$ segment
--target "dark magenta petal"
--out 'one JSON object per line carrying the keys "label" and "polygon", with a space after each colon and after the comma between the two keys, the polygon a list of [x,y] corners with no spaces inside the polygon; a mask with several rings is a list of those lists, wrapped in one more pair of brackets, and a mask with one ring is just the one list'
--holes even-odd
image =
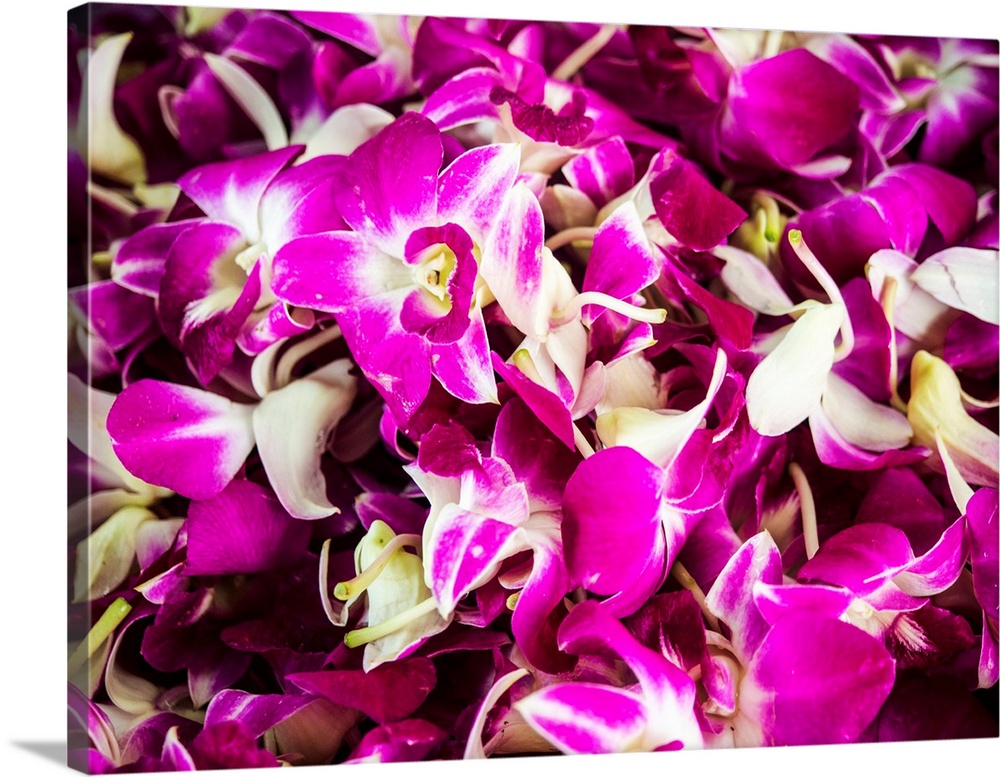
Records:
{"label": "dark magenta petal", "polygon": [[850,129],[859,104],[859,90],[853,83],[831,66],[804,49],[794,49],[749,65],[734,75],[730,83],[729,104],[740,131],[754,137],[774,160],[786,167],[804,163],[845,136]]}
{"label": "dark magenta petal", "polygon": [[[579,454],[570,450],[545,427],[541,424],[524,401],[515,397],[505,404],[497,418],[493,442],[493,454],[509,464],[516,478],[525,484],[533,510],[557,510],[561,508],[563,495],[567,482],[579,463]],[[425,437],[420,443],[423,451]]]}
{"label": "dark magenta petal", "polygon": [[370,671],[356,670],[338,670],[298,673],[287,676],[287,680],[307,692],[322,696],[335,704],[346,706],[360,710],[380,724],[400,720],[409,716],[422,704],[437,682],[437,676],[433,662],[427,658],[410,658],[381,664]]}
{"label": "dark magenta petal", "polygon": [[973,227],[977,210],[975,190],[970,183],[929,165],[913,163],[893,167],[886,175],[890,177],[898,177],[914,190],[919,201],[948,244],[954,244]]}
{"label": "dark magenta petal", "polygon": [[971,543],[973,578],[976,595],[986,615],[995,620],[998,616],[998,568],[1000,564],[1000,552],[998,552],[998,493],[996,489],[982,488],[975,493],[967,505],[967,520]]}
{"label": "dark magenta petal", "polygon": [[424,529],[424,521],[427,517],[427,508],[422,507],[411,499],[393,494],[365,491],[354,500],[354,509],[362,525],[367,529],[371,527],[373,521],[383,521],[397,534],[419,534]]}
{"label": "dark magenta petal", "polygon": [[927,230],[928,218],[925,207],[916,191],[903,180],[892,175],[879,177],[874,183],[859,194],[862,199],[872,205],[884,220],[892,246],[897,250],[910,255],[916,254]]}
{"label": "dark magenta petal", "polygon": [[405,54],[398,49],[392,48],[379,56],[375,61],[351,71],[340,81],[332,102],[332,107],[338,107],[362,103],[381,104],[402,98],[413,92],[413,85],[407,71],[409,63]]}
{"label": "dark magenta petal", "polygon": [[[651,284],[659,274],[659,268],[651,253],[641,220],[634,206],[630,202],[616,208],[600,226],[596,232],[582,287],[583,291],[599,291],[620,299],[625,299]],[[584,323],[591,324],[604,312],[604,308],[596,306],[584,306]]]}
{"label": "dark magenta petal", "polygon": [[682,245],[697,251],[706,251],[718,245],[746,219],[747,214],[730,199],[719,191],[701,175],[694,164],[676,155],[670,155],[667,167],[650,181],[650,192],[657,216],[671,235]]}
{"label": "dark magenta petal", "polygon": [[[904,531],[915,553],[923,554],[936,544],[947,526],[944,509],[913,470],[905,468],[891,468],[884,471],[868,489],[860,506],[855,521],[859,523],[886,523]],[[901,504],[906,504],[906,510],[898,509]]]}
{"label": "dark magenta petal", "polygon": [[543,103],[531,104],[515,93],[500,86],[494,86],[489,93],[490,102],[498,106],[507,104],[510,108],[513,125],[532,139],[541,142],[555,142],[562,146],[571,147],[581,144],[588,136],[594,128],[594,120],[584,114],[587,100],[584,92],[574,92],[574,99],[562,110],[558,114]]}
{"label": "dark magenta petal", "polygon": [[658,594],[650,598],[641,609],[623,620],[623,624],[642,644],[651,649],[661,651],[668,660],[686,671],[700,664],[706,656],[707,647],[703,614],[690,590],[683,590],[675,592]]}
{"label": "dark magenta petal", "polygon": [[899,614],[886,632],[886,645],[896,661],[898,670],[913,668],[927,669],[954,659],[956,655],[972,647],[977,642],[967,620],[946,610],[927,604],[919,609]]}
{"label": "dark magenta petal", "polygon": [[574,437],[572,417],[569,410],[558,395],[541,386],[526,376],[516,367],[504,363],[497,354],[492,353],[492,363],[495,371],[533,411],[538,419],[563,443],[571,450],[574,446]]}
{"label": "dark magenta petal", "polygon": [[437,424],[421,437],[417,463],[420,469],[442,477],[459,477],[468,469],[482,469],[482,456],[471,433],[463,427],[456,424],[446,426]]}
{"label": "dark magenta petal", "polygon": [[832,371],[861,390],[870,398],[878,402],[888,402],[891,392],[889,384],[890,356],[890,341],[891,331],[881,306],[872,294],[871,287],[866,278],[854,278],[842,286],[841,290],[854,333],[854,346],[848,356],[834,364]]}
{"label": "dark magenta petal", "polygon": [[411,718],[384,725],[370,731],[364,736],[345,763],[381,763],[423,761],[449,736],[446,732],[431,722],[417,718]]}
{"label": "dark magenta petal", "polygon": [[753,336],[754,313],[743,306],[716,296],[689,277],[686,271],[678,267],[672,262],[667,262],[667,272],[693,304],[704,311],[712,327],[718,336],[730,342],[738,349],[742,350],[750,347]]}
{"label": "dark magenta petal", "polygon": [[1000,327],[982,320],[968,313],[963,313],[948,329],[945,339],[943,356],[950,366],[959,373],[987,379],[997,374],[997,364],[996,355],[1000,347]]}
{"label": "dark magenta petal", "polygon": [[386,401],[401,426],[408,427],[409,420],[427,396],[431,381],[430,361],[427,342],[420,336],[403,331],[399,324],[395,308],[387,305],[366,309],[363,315],[349,309],[340,314],[337,318],[349,347],[359,366]]}
{"label": "dark magenta petal", "polygon": [[88,327],[114,351],[120,350],[138,339],[155,321],[154,302],[147,296],[136,293],[113,281],[101,281],[70,290],[69,297],[79,307]]}
{"label": "dark magenta petal", "polygon": [[302,695],[298,696],[279,694],[257,695],[234,689],[226,689],[217,694],[210,703],[205,713],[205,727],[232,720],[238,721],[252,738],[258,737],[315,700],[311,697]]}
{"label": "dark magenta petal", "polygon": [[[871,255],[880,249],[892,247],[888,229],[875,207],[857,195],[848,195],[819,208],[804,212],[793,225],[801,230],[803,239],[837,283],[841,284],[853,277],[863,275],[863,269]],[[782,259],[792,272],[796,281],[807,287],[815,287],[816,283],[791,250],[785,237],[781,243]]]}
{"label": "dark magenta petal", "polygon": [[660,470],[630,447],[612,447],[600,451],[583,461],[568,482],[564,498],[564,518],[562,526],[568,568],[572,578],[594,593],[610,595],[626,589],[649,562],[656,534],[659,530]]}
{"label": "dark magenta petal", "polygon": [[276,767],[280,765],[276,757],[268,751],[260,748],[255,740],[238,721],[226,721],[202,730],[191,743],[189,751],[199,770],[219,769]]}
{"label": "dark magenta petal", "polygon": [[529,533],[533,554],[531,572],[527,582],[518,597],[511,620],[511,627],[516,643],[530,663],[546,673],[556,673],[570,669],[574,662],[559,650],[557,640],[558,628],[566,609],[561,605],[563,598],[572,588],[564,557],[558,526],[551,526],[547,532],[535,531]]}
{"label": "dark magenta petal", "polygon": [[792,613],[777,621],[754,654],[740,687],[739,710],[755,720],[761,727],[769,745],[840,744],[854,742],[874,719],[891,690],[895,675],[894,662],[881,643],[863,631],[842,621],[801,613]]}
{"label": "dark magenta petal", "polygon": [[190,506],[186,526],[188,533],[186,573],[192,575],[250,574],[287,566],[297,560],[305,550],[312,532],[309,525],[290,516],[270,490],[250,481],[235,480],[213,499],[193,502]]}
{"label": "dark magenta petal", "polygon": [[914,671],[900,675],[895,686],[866,735],[875,741],[890,741],[894,742],[996,737],[998,733],[997,721],[987,708],[955,678],[944,675],[928,676]]}
{"label": "dark magenta petal", "polygon": [[844,586],[860,597],[874,592],[908,566],[913,560],[913,554],[905,534],[898,529],[884,523],[866,523],[848,527],[824,542],[815,556],[800,568],[799,575],[800,579],[820,581],[831,584]]}

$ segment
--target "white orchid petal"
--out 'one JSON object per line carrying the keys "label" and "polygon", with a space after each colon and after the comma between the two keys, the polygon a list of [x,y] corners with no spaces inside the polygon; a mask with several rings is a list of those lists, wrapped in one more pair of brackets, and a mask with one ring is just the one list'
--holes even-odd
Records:
{"label": "white orchid petal", "polygon": [[780,343],[755,369],[748,382],[746,390],[746,403],[751,426],[763,436],[778,436],[789,431],[806,418],[820,402],[834,358],[834,342],[845,314],[844,308],[838,304],[812,306],[790,328]]}
{"label": "white orchid petal", "polygon": [[86,108],[81,112],[78,131],[86,142],[91,170],[121,183],[132,184],[143,182],[146,178],[145,162],[142,151],[134,139],[124,133],[117,121],[113,107],[114,94],[120,63],[132,36],[127,33],[106,38],[90,56],[80,104]]}
{"label": "white orchid petal", "polygon": [[209,68],[232,98],[237,102],[254,124],[262,133],[268,150],[276,150],[288,146],[289,142],[288,135],[278,109],[262,86],[242,68],[233,62],[221,56],[205,53],[204,58]]}
{"label": "white orchid petal", "polygon": [[320,466],[330,433],[349,409],[356,394],[357,379],[348,373],[352,364],[347,360],[338,360],[320,370],[266,395],[253,412],[253,430],[262,462],[277,496],[287,511],[295,517],[305,519],[318,519],[334,514],[338,509],[326,497],[326,481]]}
{"label": "white orchid petal", "polygon": [[911,277],[915,284],[938,300],[955,309],[967,312],[988,323],[1000,324],[1000,257],[999,251],[962,247],[951,247],[931,256],[916,268]]}
{"label": "white orchid petal", "polygon": [[857,387],[831,372],[822,399],[822,407],[830,421],[840,434],[850,443],[866,450],[878,452],[901,448],[908,444],[912,436],[912,429],[905,416],[893,408],[872,401]]}

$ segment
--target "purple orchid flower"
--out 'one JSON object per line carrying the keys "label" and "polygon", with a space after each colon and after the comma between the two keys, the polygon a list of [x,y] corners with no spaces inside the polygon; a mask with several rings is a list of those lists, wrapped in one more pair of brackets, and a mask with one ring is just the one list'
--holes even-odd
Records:
{"label": "purple orchid flower", "polygon": [[293,147],[233,162],[216,163],[192,170],[179,180],[181,189],[206,216],[154,225],[126,240],[117,252],[111,273],[118,284],[156,299],[158,318],[165,334],[183,352],[197,378],[205,385],[233,360],[235,347],[253,355],[280,339],[307,331],[315,320],[310,311],[295,311],[277,300],[270,290],[271,262],[278,249],[298,235],[314,231],[318,224],[340,223],[326,191],[326,181],[342,167],[340,158],[326,156],[295,167],[288,167],[302,150]]}
{"label": "purple orchid flower", "polygon": [[344,164],[343,183],[334,193],[338,209],[351,229],[324,232],[290,242],[276,258],[272,285],[277,296],[288,303],[334,313],[361,368],[405,427],[428,393],[432,374],[451,395],[470,403],[496,402],[496,387],[490,363],[482,310],[493,295],[501,300],[516,287],[527,291],[538,284],[533,258],[541,249],[541,220],[536,199],[516,180],[518,166],[516,145],[493,145],[470,150],[441,172],[442,150],[440,133],[429,120],[409,112],[358,149]]}
{"label": "purple orchid flower", "polygon": [[856,741],[875,716],[892,688],[895,672],[894,662],[881,643],[866,633],[831,616],[794,607],[772,624],[767,622],[752,594],[763,584],[777,587],[783,578],[780,557],[771,537],[765,531],[748,540],[727,564],[706,596],[706,606],[728,629],[729,637],[714,640],[729,651],[741,667],[734,677],[738,689],[736,714],[729,718],[735,745],[846,743]]}

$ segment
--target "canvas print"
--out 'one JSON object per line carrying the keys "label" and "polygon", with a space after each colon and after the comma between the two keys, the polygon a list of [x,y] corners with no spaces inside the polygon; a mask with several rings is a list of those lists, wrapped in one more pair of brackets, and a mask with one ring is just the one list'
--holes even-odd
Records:
{"label": "canvas print", "polygon": [[68,705],[70,766],[98,774],[998,737],[998,41],[992,40],[360,13],[91,4],[68,12]]}

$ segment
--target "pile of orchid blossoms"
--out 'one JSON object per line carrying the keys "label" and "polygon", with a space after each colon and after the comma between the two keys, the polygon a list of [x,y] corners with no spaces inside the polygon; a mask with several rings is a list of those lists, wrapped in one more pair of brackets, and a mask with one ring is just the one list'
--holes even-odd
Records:
{"label": "pile of orchid blossoms", "polygon": [[71,762],[99,773],[998,736],[998,42],[539,22],[94,5],[89,23],[70,23],[70,228],[70,633]]}

